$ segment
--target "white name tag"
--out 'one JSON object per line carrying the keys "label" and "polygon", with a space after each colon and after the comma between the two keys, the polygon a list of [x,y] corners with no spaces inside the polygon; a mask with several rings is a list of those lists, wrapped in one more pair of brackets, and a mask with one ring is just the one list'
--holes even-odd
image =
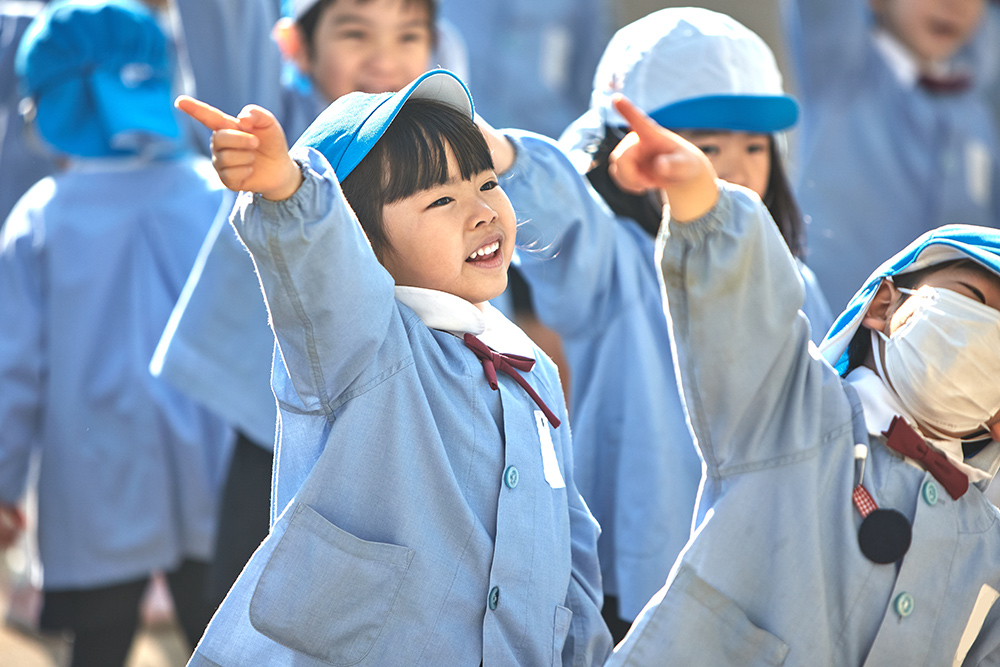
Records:
{"label": "white name tag", "polygon": [[988,613],[1000,595],[997,591],[985,583],[981,588],[974,607],[960,641],[953,663],[953,667],[959,667],[964,661],[976,638],[977,638]]}
{"label": "white name tag", "polygon": [[564,488],[565,484],[556,455],[548,421],[543,412],[535,409],[536,424],[539,435],[544,476],[547,483],[554,489]]}

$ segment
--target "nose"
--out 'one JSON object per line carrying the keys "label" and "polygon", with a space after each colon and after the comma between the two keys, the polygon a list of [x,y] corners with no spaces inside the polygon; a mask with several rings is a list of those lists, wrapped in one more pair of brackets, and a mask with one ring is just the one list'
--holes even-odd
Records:
{"label": "nose", "polygon": [[496,210],[482,198],[477,198],[476,202],[471,213],[470,218],[473,222],[472,227],[477,228],[481,226],[487,225],[496,221],[498,217]]}

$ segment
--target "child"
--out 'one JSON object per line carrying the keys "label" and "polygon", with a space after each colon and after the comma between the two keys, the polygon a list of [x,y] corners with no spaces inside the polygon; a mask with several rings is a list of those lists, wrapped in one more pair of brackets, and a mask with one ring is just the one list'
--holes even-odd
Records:
{"label": "child", "polygon": [[1000,147],[982,88],[991,78],[983,66],[996,67],[994,62],[973,58],[968,48],[983,20],[985,0],[800,0],[785,3],[788,40],[805,112],[799,147],[797,193],[810,226],[811,250],[808,259],[834,309],[843,308],[870,267],[923,232],[952,221],[995,227],[1000,215],[1000,170],[995,163]]}
{"label": "child", "polygon": [[[743,189],[716,182],[706,158],[691,145],[654,124],[624,100],[616,105],[634,130],[613,155],[614,172],[629,187],[662,187],[670,207],[658,247],[671,333],[687,413],[706,466],[701,499],[710,506],[663,588],[650,602],[608,664],[802,665],[993,664],[1000,646],[1000,625],[992,608],[1000,593],[998,513],[981,492],[1000,465],[1000,310],[1000,231],[972,226],[951,226],[926,234],[875,272],[823,342],[823,355],[843,370],[862,364],[844,379],[809,344],[807,323],[797,311],[802,299],[785,247],[761,204]],[[846,356],[850,339],[877,341],[877,353]]]}
{"label": "child", "polygon": [[122,665],[138,622],[140,600],[152,572],[166,571],[183,629],[193,645],[201,635],[213,610],[204,599],[206,573],[213,545],[219,483],[231,436],[225,425],[148,373],[149,358],[193,262],[202,238],[216,216],[224,218],[233,205],[206,160],[184,153],[171,101],[171,71],[166,40],[150,11],[130,0],[73,0],[51,4],[32,22],[19,47],[17,66],[23,90],[34,103],[33,122],[41,139],[70,162],[65,171],[34,185],[15,206],[0,237],[0,512],[14,522],[0,521],[0,546],[8,543],[21,522],[16,507],[27,486],[33,458],[38,460],[38,544],[44,572],[41,628],[74,633],[72,665]]}
{"label": "child", "polygon": [[532,664],[601,664],[611,642],[600,616],[600,581],[596,555],[597,525],[573,485],[570,440],[558,377],[550,361],[515,327],[485,302],[503,291],[514,242],[514,215],[496,180],[486,142],[472,121],[471,97],[455,76],[433,70],[395,94],[349,94],[328,107],[288,155],[283,134],[271,115],[251,106],[236,120],[186,97],[178,105],[214,131],[215,162],[224,183],[243,192],[232,220],[256,262],[278,344],[271,382],[280,405],[273,497],[276,516],[270,535],[256,552],[220,608],[191,661],[191,665],[282,664]]}
{"label": "child", "polygon": [[[607,48],[596,75],[592,107],[562,137],[570,160],[553,144],[523,133],[507,132],[517,146],[517,159],[503,184],[524,223],[519,232],[521,245],[538,245],[547,251],[520,253],[519,269],[529,282],[539,314],[562,338],[572,370],[571,409],[578,485],[602,527],[600,558],[605,588],[605,617],[619,640],[648,599],[659,589],[689,536],[701,468],[679,400],[655,265],[653,239],[663,212],[657,192],[624,192],[608,174],[606,158],[628,127],[610,105],[612,94],[619,89],[640,100],[641,107],[675,128],[722,128],[687,132],[707,153],[725,179],[753,188],[767,203],[789,247],[800,257],[804,244],[801,221],[782,170],[777,135],[796,121],[797,104],[782,91],[780,74],[769,50],[759,37],[727,16],[702,9],[682,8],[660,10],[620,30]],[[807,294],[806,311],[818,342],[832,318],[809,270],[797,261]],[[583,173],[601,196],[594,193],[571,162]]]}
{"label": "child", "polygon": [[[227,420],[239,431],[223,494],[217,555],[213,564],[212,598],[220,603],[253,551],[267,534],[276,408],[269,382],[274,342],[251,260],[225,220],[220,220],[209,233],[196,265],[154,357],[152,371]],[[298,0],[289,4],[290,15],[276,29],[286,55],[308,74],[308,96],[288,88],[286,100],[299,101],[283,107],[279,122],[295,139],[331,100],[353,90],[369,93],[395,91],[423,73],[431,60],[436,4],[434,0]]]}

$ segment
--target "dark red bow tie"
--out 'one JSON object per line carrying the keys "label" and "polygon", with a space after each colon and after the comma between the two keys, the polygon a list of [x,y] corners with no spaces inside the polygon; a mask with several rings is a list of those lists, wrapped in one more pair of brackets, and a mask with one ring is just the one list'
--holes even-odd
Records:
{"label": "dark red bow tie", "polygon": [[560,421],[518,371],[529,372],[535,363],[534,359],[511,354],[501,354],[491,349],[471,333],[466,333],[463,338],[465,345],[471,349],[481,361],[490,387],[494,390],[498,390],[497,371],[504,372],[516,381],[529,395],[544,413],[550,424],[555,428],[560,425]]}
{"label": "dark red bow tie", "polygon": [[945,95],[961,93],[969,89],[972,84],[972,80],[970,76],[964,74],[960,74],[948,76],[934,76],[923,74],[918,79],[918,83],[921,88],[930,93],[936,95]]}
{"label": "dark red bow tie", "polygon": [[922,464],[947,491],[952,498],[957,500],[967,491],[969,484],[968,476],[960,470],[942,453],[929,446],[919,434],[914,431],[902,417],[896,416],[892,421],[888,430],[882,433],[887,439],[887,445],[892,449]]}

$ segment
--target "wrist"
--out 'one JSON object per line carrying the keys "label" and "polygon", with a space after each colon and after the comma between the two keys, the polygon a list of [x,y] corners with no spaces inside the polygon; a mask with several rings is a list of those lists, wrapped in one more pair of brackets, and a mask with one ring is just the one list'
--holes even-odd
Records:
{"label": "wrist", "polygon": [[289,157],[287,161],[283,166],[283,173],[279,183],[271,188],[261,190],[260,193],[265,199],[276,202],[285,200],[294,195],[302,184],[304,180],[300,164],[296,162]]}

